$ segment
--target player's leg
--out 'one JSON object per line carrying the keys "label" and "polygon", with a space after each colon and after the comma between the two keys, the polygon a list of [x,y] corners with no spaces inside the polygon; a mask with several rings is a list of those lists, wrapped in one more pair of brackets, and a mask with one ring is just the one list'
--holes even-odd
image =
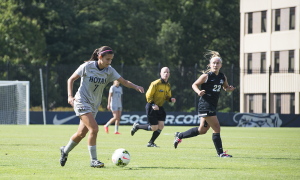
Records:
{"label": "player's leg", "polygon": [[155,110],[153,110],[151,105],[148,102],[145,107],[146,111],[147,118],[148,120],[148,124],[145,124],[141,125],[137,123],[134,123],[132,128],[131,131],[131,135],[133,136],[137,130],[142,129],[147,131],[151,131],[159,129],[158,128],[158,124],[156,116],[156,114]]}
{"label": "player's leg", "polygon": [[214,116],[207,117],[205,118],[208,124],[212,127],[213,131],[212,139],[214,143],[217,153],[219,157],[232,157],[232,156],[227,154],[223,152],[222,141],[220,136],[220,132],[221,130],[219,122],[216,115]]}
{"label": "player's leg", "polygon": [[147,145],[147,147],[159,147],[153,142],[157,139],[164,127],[164,121],[158,121],[158,125],[152,125],[152,129],[153,133],[151,138]]}
{"label": "player's leg", "polygon": [[119,126],[120,122],[121,114],[121,110],[117,110],[116,113],[115,128],[115,134],[120,134],[118,131]]}
{"label": "player's leg", "polygon": [[86,135],[88,131],[88,129],[81,120],[77,131],[71,138],[68,144],[65,146],[64,151],[67,155]]}
{"label": "player's leg", "polygon": [[88,129],[81,120],[77,131],[73,136],[72,136],[70,140],[66,146],[62,146],[61,149],[61,155],[60,162],[61,166],[64,166],[67,160],[68,154],[86,135],[88,131]]}
{"label": "player's leg", "polygon": [[80,118],[83,123],[88,129],[90,133],[88,137],[88,144],[89,146],[93,146],[96,145],[96,141],[98,132],[98,125],[92,113],[93,112],[89,112],[89,113],[84,114],[80,116]]}
{"label": "player's leg", "polygon": [[104,166],[104,164],[98,160],[97,159],[97,154],[96,143],[98,131],[98,125],[96,121],[92,112],[88,112],[90,113],[84,114],[80,116],[81,120],[88,129],[90,133],[88,137],[88,147],[91,159],[91,167],[95,167],[99,168]]}
{"label": "player's leg", "polygon": [[173,144],[175,149],[176,149],[179,143],[181,143],[182,139],[194,137],[202,134],[206,134],[210,127],[210,125],[206,122],[204,117],[201,117],[200,119],[200,123],[199,127],[195,127],[188,130],[184,132],[176,132],[175,135],[175,139]]}
{"label": "player's leg", "polygon": [[154,131],[150,140],[147,145],[147,147],[159,147],[153,142],[157,139],[164,127],[164,122],[166,118],[166,113],[163,107],[160,107],[158,111],[159,112],[156,112],[157,117],[158,121],[158,123],[157,128],[153,129],[155,128],[151,129]]}
{"label": "player's leg", "polygon": [[140,124],[136,122],[133,124],[133,126],[131,130],[131,135],[133,136],[135,133],[136,132],[140,129],[142,129],[148,131],[152,131],[152,129],[151,124]]}
{"label": "player's leg", "polygon": [[109,129],[108,126],[114,122],[115,122],[117,118],[117,114],[116,109],[115,111],[112,107],[111,111],[112,110],[113,117],[104,125],[104,129],[107,134],[109,133]]}

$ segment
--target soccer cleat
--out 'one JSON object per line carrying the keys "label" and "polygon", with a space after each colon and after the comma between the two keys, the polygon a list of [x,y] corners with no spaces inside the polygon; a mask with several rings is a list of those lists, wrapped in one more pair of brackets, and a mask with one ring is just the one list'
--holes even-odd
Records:
{"label": "soccer cleat", "polygon": [[104,129],[107,134],[109,134],[109,130],[107,126],[104,125]]}
{"label": "soccer cleat", "polygon": [[140,124],[136,123],[134,123],[132,128],[131,131],[131,135],[133,136],[138,129],[135,127]]}
{"label": "soccer cleat", "polygon": [[218,155],[218,157],[227,158],[229,158],[233,156],[231,155],[226,154],[227,151],[223,152],[223,153]]}
{"label": "soccer cleat", "polygon": [[116,132],[113,134],[120,134],[122,133]]}
{"label": "soccer cleat", "polygon": [[179,134],[181,133],[177,132],[175,134],[175,139],[173,144],[175,149],[176,149],[179,143],[181,143],[181,139],[179,138]]}
{"label": "soccer cleat", "polygon": [[61,150],[61,155],[60,162],[61,166],[64,166],[67,160],[68,154],[67,155],[64,151],[65,146],[63,146],[59,149]]}
{"label": "soccer cleat", "polygon": [[149,142],[147,145],[147,147],[155,147],[159,148],[159,146],[155,145],[157,144],[151,143]]}
{"label": "soccer cleat", "polygon": [[96,168],[100,168],[104,167],[104,163],[103,163],[98,160],[91,160],[90,166]]}

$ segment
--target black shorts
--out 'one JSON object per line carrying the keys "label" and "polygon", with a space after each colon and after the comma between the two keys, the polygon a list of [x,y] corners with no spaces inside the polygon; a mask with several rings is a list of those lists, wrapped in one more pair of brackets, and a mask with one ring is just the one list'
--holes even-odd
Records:
{"label": "black shorts", "polygon": [[198,105],[198,116],[201,117],[216,116],[216,110],[214,106],[210,103],[205,100],[204,98],[200,97]]}
{"label": "black shorts", "polygon": [[145,107],[148,120],[148,123],[151,125],[158,125],[158,121],[165,121],[166,117],[166,113],[163,107],[159,107],[159,110],[153,110],[152,105],[148,103],[147,103]]}
{"label": "black shorts", "polygon": [[198,111],[198,116],[201,117],[215,116],[216,116],[216,111]]}

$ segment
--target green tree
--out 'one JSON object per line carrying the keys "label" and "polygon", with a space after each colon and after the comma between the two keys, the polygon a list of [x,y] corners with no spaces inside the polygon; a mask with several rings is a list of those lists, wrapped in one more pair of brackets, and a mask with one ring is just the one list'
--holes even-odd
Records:
{"label": "green tree", "polygon": [[11,64],[27,64],[41,62],[46,62],[46,59],[43,55],[46,45],[44,34],[40,30],[40,25],[38,24],[36,19],[23,16],[21,12],[15,11],[19,6],[13,2],[16,2],[12,0],[2,1],[0,3],[0,44],[1,48],[0,55],[0,61],[5,62],[9,60]]}
{"label": "green tree", "polygon": [[239,20],[239,0],[233,0],[226,1],[216,0],[167,0],[165,1],[153,0],[154,3],[159,10],[165,12],[167,19],[174,23],[180,24],[183,30],[179,40],[176,44],[180,47],[178,53],[177,63],[173,64],[180,64],[186,66],[192,66],[197,62],[203,70],[209,62],[203,57],[203,52],[208,49],[219,51],[221,55],[225,59],[225,66],[239,62]]}

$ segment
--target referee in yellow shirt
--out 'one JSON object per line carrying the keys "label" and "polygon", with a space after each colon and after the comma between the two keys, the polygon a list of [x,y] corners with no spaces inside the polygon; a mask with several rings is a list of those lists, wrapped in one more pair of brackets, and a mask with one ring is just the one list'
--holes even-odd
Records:
{"label": "referee in yellow shirt", "polygon": [[166,118],[166,113],[163,107],[164,101],[175,103],[176,99],[171,97],[171,90],[169,82],[168,84],[168,79],[170,75],[170,72],[168,67],[163,67],[161,70],[160,74],[161,78],[152,82],[146,94],[147,103],[145,108],[148,120],[148,124],[142,125],[135,123],[134,122],[131,132],[132,137],[138,129],[142,129],[148,131],[154,131],[152,136],[150,140],[147,145],[147,147],[158,147],[154,142],[160,134],[162,130],[164,127],[164,122]]}

